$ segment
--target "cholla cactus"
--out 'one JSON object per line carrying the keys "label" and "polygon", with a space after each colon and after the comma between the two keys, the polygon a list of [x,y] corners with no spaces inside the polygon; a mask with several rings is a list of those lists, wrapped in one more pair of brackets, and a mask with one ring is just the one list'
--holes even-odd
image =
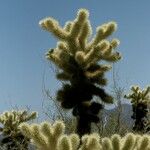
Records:
{"label": "cholla cactus", "polygon": [[[85,133],[90,133],[90,128],[91,122],[99,122],[97,115],[100,109],[102,109],[102,105],[98,103],[91,103],[91,100],[94,95],[99,96],[103,102],[108,103],[113,103],[112,97],[107,94],[103,89],[98,86],[105,86],[107,81],[104,76],[105,72],[111,69],[111,66],[107,64],[108,65],[97,63],[100,61],[114,62],[118,61],[121,57],[119,53],[113,50],[119,45],[119,39],[113,39],[110,41],[106,40],[115,30],[116,32],[117,24],[114,22],[109,22],[97,27],[96,34],[91,41],[89,41],[92,31],[89,19],[88,20],[89,14],[86,9],[80,9],[75,20],[67,22],[63,28],[59,24],[55,19],[49,17],[40,21],[40,25],[43,29],[48,31],[52,33],[55,37],[59,39],[56,48],[50,49],[46,55],[47,59],[51,61],[60,69],[56,76],[57,76],[57,79],[70,82],[70,84],[64,84],[62,89],[58,91],[57,96],[57,100],[61,102],[61,107],[68,109],[73,109],[73,115],[79,118],[77,131],[81,136]],[[87,112],[81,113],[80,107],[81,108],[85,107],[87,111],[89,107],[93,109]],[[88,118],[92,118],[94,115],[95,119],[88,120]],[[84,126],[80,123],[85,122]],[[96,106],[96,111],[94,114],[95,108]]]}
{"label": "cholla cactus", "polygon": [[102,145],[100,143],[100,138],[98,134],[94,133],[89,135],[84,135],[81,139],[81,143],[82,143],[79,148],[79,150],[101,150],[102,149]]}
{"label": "cholla cactus", "polygon": [[26,149],[28,147],[29,139],[23,136],[21,132],[20,133],[19,125],[24,122],[26,122],[32,120],[36,118],[37,114],[36,112],[33,112],[29,114],[26,110],[21,111],[17,111],[13,110],[14,111],[5,112],[0,115],[0,123],[3,125],[0,127],[0,131],[4,137],[1,142],[1,144],[7,146],[7,149],[11,149],[16,148],[24,150],[23,149],[23,148]]}
{"label": "cholla cactus", "polygon": [[147,127],[149,124],[148,114],[149,112],[149,107],[148,107],[150,103],[150,87],[149,85],[146,89],[142,90],[141,91],[140,87],[136,86],[132,86],[131,89],[131,93],[127,95],[125,95],[125,98],[130,99],[131,99],[132,106],[133,110],[133,113],[132,118],[135,119],[135,123],[133,129],[133,130],[137,131],[146,132],[150,129]]}
{"label": "cholla cactus", "polygon": [[150,136],[148,135],[141,136],[130,133],[123,137],[119,137],[121,136],[116,134],[109,138],[100,138],[99,134],[94,133],[89,135],[84,135],[80,140],[80,138],[77,134],[65,135],[64,132],[65,124],[64,126],[63,122],[57,121],[53,125],[49,124],[51,123],[45,122],[39,125],[38,124],[34,124],[30,125],[26,123],[21,124],[20,128],[24,135],[32,139],[33,144],[34,143],[38,150],[89,150],[149,150],[150,148]]}
{"label": "cholla cactus", "polygon": [[30,125],[26,123],[21,124],[20,128],[25,136],[32,139],[34,144],[36,145],[39,150],[58,150],[69,150],[73,147],[77,149],[79,144],[79,137],[75,134],[73,134],[69,136],[67,136],[64,134],[65,126],[62,121],[57,121],[52,125],[47,122],[43,122],[42,124],[38,125],[39,124],[34,124]]}

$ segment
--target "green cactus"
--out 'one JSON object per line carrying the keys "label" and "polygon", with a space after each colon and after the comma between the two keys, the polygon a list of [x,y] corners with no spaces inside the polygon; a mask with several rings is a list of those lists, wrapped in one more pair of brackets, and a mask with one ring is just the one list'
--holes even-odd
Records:
{"label": "green cactus", "polygon": [[21,123],[26,122],[32,120],[36,118],[37,114],[36,112],[29,113],[25,110],[21,111],[17,111],[13,110],[12,111],[8,111],[1,114],[0,117],[0,122],[2,125],[0,129],[0,131],[4,137],[1,142],[1,145],[4,145],[8,149],[12,149],[14,148],[19,150],[21,148],[22,150],[27,148],[29,143],[29,139],[23,136],[23,135],[20,131],[19,126]]}
{"label": "green cactus", "polygon": [[150,125],[149,127],[150,122],[149,122],[150,120],[148,118],[149,109],[150,101],[150,87],[149,85],[146,89],[142,90],[141,91],[140,87],[136,86],[132,86],[131,89],[131,93],[130,93],[127,95],[125,95],[125,98],[132,100],[131,101],[133,112],[132,119],[136,120],[135,121],[135,125],[134,123],[133,130],[134,130],[138,132],[142,132],[144,133],[150,131]]}
{"label": "green cactus", "polygon": [[20,124],[20,128],[23,134],[29,138],[31,138],[33,142],[38,150],[149,150],[150,148],[150,135],[139,135],[137,134],[129,133],[123,137],[119,137],[121,136],[116,134],[112,135],[112,137],[108,138],[109,137],[102,138],[96,133],[91,134],[82,136],[81,138],[76,134],[72,134],[68,135],[64,134],[65,132],[65,125],[60,121],[56,121],[53,125],[47,122],[37,125],[39,124],[32,124],[30,125],[26,123]]}
{"label": "green cactus", "polygon": [[[115,22],[109,22],[97,27],[96,34],[91,41],[89,40],[92,33],[91,25],[89,19],[88,20],[89,14],[86,9],[80,9],[75,20],[67,22],[64,27],[61,27],[58,22],[54,19],[49,17],[44,19],[40,21],[40,25],[43,29],[52,33],[58,40],[56,48],[50,49],[46,55],[46,58],[54,63],[59,69],[58,73],[56,75],[57,79],[65,81],[70,81],[66,83],[68,84],[63,84],[63,88],[57,92],[57,99],[61,104],[62,107],[66,109],[73,109],[73,115],[78,118],[77,133],[82,136],[84,134],[90,133],[91,129],[91,122],[95,123],[99,121],[98,115],[99,111],[103,108],[101,104],[97,103],[92,103],[91,101],[94,95],[99,96],[101,101],[105,103],[113,103],[113,98],[104,91],[105,90],[99,87],[107,84],[107,80],[104,76],[106,71],[110,71],[111,67],[110,65],[100,64],[99,61],[112,62],[117,62],[122,57],[119,53],[114,50],[119,44],[119,39],[113,39],[110,41],[106,39],[115,31],[116,31],[117,25]],[[84,112],[80,109],[84,107]]]}

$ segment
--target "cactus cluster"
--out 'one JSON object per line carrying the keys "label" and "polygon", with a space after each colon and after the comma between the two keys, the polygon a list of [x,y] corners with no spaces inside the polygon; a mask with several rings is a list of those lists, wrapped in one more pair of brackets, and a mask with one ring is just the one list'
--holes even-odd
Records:
{"label": "cactus cluster", "polygon": [[11,110],[13,111],[8,111],[1,114],[0,117],[0,124],[1,122],[0,132],[2,133],[3,137],[2,142],[1,140],[1,145],[5,145],[5,148],[7,145],[7,149],[11,149],[16,148],[22,146],[25,148],[28,146],[29,140],[28,138],[24,137],[22,133],[20,131],[19,125],[24,122],[26,122],[32,120],[36,118],[37,114],[36,112],[28,113],[29,112],[25,110],[19,111]]}
{"label": "cactus cluster", "polygon": [[131,89],[131,93],[130,93],[127,95],[125,95],[125,98],[132,100],[131,101],[133,112],[132,118],[135,120],[135,124],[134,125],[133,130],[137,131],[148,132],[148,129],[150,132],[150,120],[148,118],[149,109],[150,109],[149,107],[150,103],[150,87],[149,85],[146,89],[142,90],[141,90],[139,86],[132,86]]}
{"label": "cactus cluster", "polygon": [[[114,50],[119,44],[119,40],[117,39],[108,40],[107,38],[117,29],[117,24],[114,22],[109,22],[97,27],[96,34],[90,41],[90,39],[92,32],[91,25],[89,19],[89,12],[85,9],[80,9],[77,14],[77,17],[72,21],[66,22],[65,26],[61,27],[58,22],[54,19],[50,17],[44,19],[40,21],[40,25],[43,29],[52,33],[58,40],[56,48],[50,49],[46,55],[47,59],[53,62],[59,69],[58,73],[56,75],[57,79],[68,82],[69,83],[64,83],[62,88],[57,93],[57,99],[61,104],[62,107],[68,109],[73,109],[73,113],[74,112],[78,111],[75,116],[84,123],[83,118],[88,118],[88,115],[97,116],[96,120],[90,120],[86,119],[87,127],[81,125],[80,120],[78,123],[78,133],[82,135],[83,128],[85,129],[85,133],[90,133],[90,126],[91,122],[97,122],[98,118],[97,115],[101,108],[99,103],[92,103],[91,100],[94,95],[100,97],[100,100],[106,103],[113,103],[113,98],[105,92],[103,88],[99,87],[106,85],[107,81],[104,76],[106,71],[110,70],[111,66],[107,64],[99,63],[100,61],[111,62],[116,62],[120,60],[121,56],[118,52]],[[98,110],[95,114],[93,109],[92,111],[84,112],[84,116],[80,111],[80,107],[92,108],[92,105],[97,105]],[[82,130],[81,132],[80,127]]]}
{"label": "cactus cluster", "polygon": [[89,150],[150,150],[150,136],[148,135],[143,135],[143,136],[130,133],[123,137],[119,137],[121,136],[116,134],[109,138],[105,137],[106,138],[100,138],[99,134],[94,133],[89,135],[85,135],[80,138],[77,134],[73,134],[67,135],[64,134],[65,125],[60,121],[56,121],[53,125],[47,122],[41,123],[40,125],[36,124],[28,125],[30,124],[25,123],[21,124],[20,127],[23,134],[29,138],[31,138],[33,143],[34,143],[38,150]]}

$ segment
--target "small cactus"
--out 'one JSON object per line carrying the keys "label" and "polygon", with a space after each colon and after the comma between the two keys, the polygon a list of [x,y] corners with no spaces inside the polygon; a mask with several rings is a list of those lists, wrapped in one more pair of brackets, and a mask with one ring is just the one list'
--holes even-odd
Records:
{"label": "small cactus", "polygon": [[3,145],[8,148],[6,149],[11,149],[16,148],[24,150],[25,149],[28,147],[29,139],[23,136],[23,135],[20,131],[19,125],[24,122],[26,122],[32,120],[36,118],[37,114],[36,112],[29,113],[25,110],[21,111],[17,111],[13,110],[12,111],[8,111],[1,114],[0,117],[0,122],[2,125],[0,129],[0,131],[4,137],[1,142],[1,145]]}
{"label": "small cactus", "polygon": [[133,112],[132,119],[136,120],[135,121],[135,123],[133,127],[133,130],[140,132],[144,132],[143,133],[150,131],[150,127],[149,123],[150,125],[150,120],[148,118],[149,109],[150,101],[150,87],[149,85],[146,89],[142,90],[141,90],[139,86],[132,86],[131,89],[131,93],[130,93],[127,95],[125,95],[125,98],[132,100],[131,101]]}

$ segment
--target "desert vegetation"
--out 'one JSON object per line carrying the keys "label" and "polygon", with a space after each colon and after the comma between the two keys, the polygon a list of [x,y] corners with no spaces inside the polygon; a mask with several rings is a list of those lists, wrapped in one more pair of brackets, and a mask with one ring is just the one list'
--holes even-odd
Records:
{"label": "desert vegetation", "polygon": [[[14,110],[5,112],[0,115],[0,130],[2,137],[0,144],[1,144],[1,149],[16,150],[36,149],[41,150],[150,150],[150,119],[149,115],[150,109],[150,86],[149,86],[143,90],[138,86],[132,86],[129,94],[124,92],[123,88],[119,87],[115,78],[111,79],[114,81],[113,94],[108,92],[105,88],[107,85],[108,80],[105,75],[107,71],[109,71],[114,68],[115,63],[121,61],[122,55],[116,50],[120,43],[118,39],[112,38],[112,34],[117,30],[117,23],[113,21],[101,25],[96,28],[96,34],[92,36],[92,28],[90,23],[88,10],[84,9],[79,9],[76,18],[72,21],[67,21],[63,28],[60,26],[58,21],[53,18],[49,17],[42,19],[39,23],[41,28],[51,33],[58,41],[55,48],[50,48],[46,54],[47,60],[53,63],[57,69],[56,73],[56,77],[62,84],[61,89],[58,89],[56,94],[53,98],[49,91],[45,90],[46,96],[53,105],[53,115],[45,109],[45,114],[48,116],[50,121],[44,121],[41,123],[34,123],[30,121],[37,118],[37,112],[30,112],[26,110]],[[134,123],[129,127],[122,118],[123,114],[122,98],[131,100],[132,113],[129,120]],[[108,111],[104,110],[106,105],[116,105],[115,110],[111,109]]]}

